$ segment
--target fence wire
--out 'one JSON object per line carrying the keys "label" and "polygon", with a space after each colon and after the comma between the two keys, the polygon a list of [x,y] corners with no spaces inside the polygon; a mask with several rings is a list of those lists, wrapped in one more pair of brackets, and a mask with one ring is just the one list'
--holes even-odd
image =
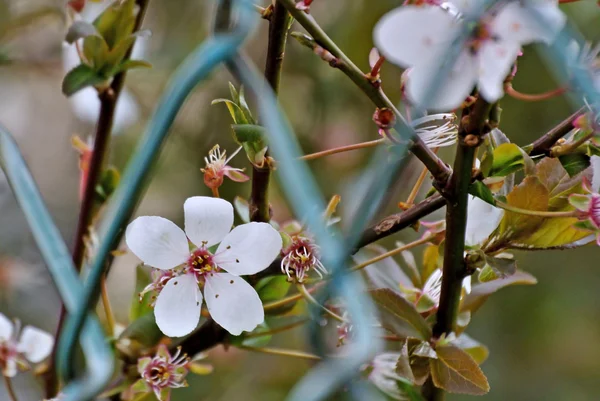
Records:
{"label": "fence wire", "polygon": [[[277,174],[281,186],[297,217],[303,220],[321,248],[324,265],[329,266],[332,276],[325,290],[328,294],[343,298],[354,327],[354,339],[344,358],[327,358],[299,381],[288,398],[293,401],[322,401],[343,385],[349,385],[351,395],[358,400],[377,400],[379,396],[351,383],[361,365],[367,362],[381,346],[371,327],[375,309],[363,291],[357,275],[343,274],[343,268],[362,231],[382,202],[385,192],[406,159],[407,145],[397,145],[390,150],[379,150],[365,172],[370,186],[358,209],[349,232],[343,234],[325,225],[322,217],[325,201],[306,163],[297,159],[302,154],[292,130],[272,91],[256,68],[242,54],[241,47],[259,21],[251,0],[235,0],[233,4],[236,21],[232,31],[218,33],[201,44],[176,71],[158,105],[116,191],[112,196],[98,231],[100,240],[96,254],[92,256],[84,282],[77,275],[67,248],[48,212],[15,142],[7,131],[0,126],[0,166],[6,174],[69,314],[60,340],[57,363],[60,372],[67,385],[64,390],[65,399],[71,401],[86,401],[94,399],[106,386],[113,373],[114,357],[100,326],[92,311],[98,299],[100,280],[109,264],[111,251],[119,244],[125,227],[143,194],[151,168],[158,156],[176,116],[190,92],[216,68],[225,63],[232,67],[245,86],[256,96],[263,123],[267,130],[270,150],[278,162]],[[592,73],[582,59],[573,57],[572,40],[582,43],[582,38],[573,27],[566,27],[545,54],[553,65],[559,66],[556,73],[574,83],[577,91],[571,99],[575,106],[581,104],[584,97],[589,104],[600,104],[600,96],[595,88]],[[462,32],[452,42],[439,64],[441,73],[431,79],[425,102],[435,97],[437,88],[444,81],[473,28],[473,24],[464,23]],[[86,358],[85,374],[75,374],[73,367],[73,354],[79,340]],[[465,18],[475,21],[489,8],[503,0],[481,1],[480,7]],[[319,331],[314,324],[310,329],[312,341],[317,351],[325,349]],[[409,140],[415,132],[405,123],[399,131],[402,138]],[[541,26],[551,26],[532,9],[526,9]],[[413,110],[413,115],[424,110]]]}

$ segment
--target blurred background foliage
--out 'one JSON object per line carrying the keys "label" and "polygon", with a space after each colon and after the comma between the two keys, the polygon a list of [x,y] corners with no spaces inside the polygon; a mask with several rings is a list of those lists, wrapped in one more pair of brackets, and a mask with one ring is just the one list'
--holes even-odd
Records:
{"label": "blurred background foliage", "polygon": [[[490,358],[482,365],[492,387],[488,400],[592,400],[600,391],[600,281],[598,248],[591,246],[573,251],[517,252],[518,266],[539,278],[537,286],[508,288],[493,296],[472,320],[468,333],[491,348]],[[72,103],[61,94],[60,83],[66,71],[63,66],[63,39],[66,29],[63,1],[35,0],[0,0],[0,122],[13,133],[66,240],[72,241],[78,213],[78,155],[69,142],[74,134],[86,138],[92,134],[95,126],[76,113]],[[371,119],[375,107],[348,79],[290,38],[286,52],[281,89],[281,102],[306,153],[377,138],[377,130]],[[210,105],[212,99],[228,96],[228,81],[234,80],[223,68],[199,85],[180,112],[155,171],[154,178],[137,213],[161,215],[182,224],[182,203],[191,195],[209,195],[200,171],[208,150],[218,143],[230,153],[235,150],[229,127],[230,119],[224,105]],[[124,167],[171,73],[187,54],[210,33],[214,1],[173,0],[152,2],[144,26],[153,32],[151,38],[143,38],[137,49],[155,68],[129,73],[126,86],[134,98],[138,114],[133,123],[120,128],[112,140],[111,162],[120,168]],[[0,312],[53,332],[59,312],[59,301],[24,220],[6,184],[0,182]],[[311,365],[307,362],[220,348],[210,351],[208,361],[215,366],[213,375],[191,378],[189,388],[174,392],[173,400],[282,400],[296,381]],[[373,27],[382,14],[401,4],[402,0],[316,0],[310,11],[336,43],[366,72]],[[508,98],[502,100],[503,116],[500,128],[519,146],[529,143],[572,112],[567,96],[537,103],[526,103]],[[372,152],[361,150],[309,162],[326,196],[341,194],[344,223],[352,222],[352,204],[361,198],[360,173]],[[108,282],[118,321],[126,324],[128,305],[133,290],[136,259],[130,255],[117,257]],[[513,86],[525,93],[537,93],[556,87],[556,82],[534,48],[528,48],[519,60],[519,70]],[[600,39],[600,9],[594,0],[586,0],[562,7],[588,40],[596,42]],[[380,215],[397,211],[396,202],[405,199],[422,167],[413,159],[390,190],[390,202]],[[263,22],[245,46],[254,61],[262,67],[265,59],[267,23]],[[382,70],[383,88],[396,103],[400,100],[400,69],[386,64]],[[29,374],[22,374],[14,380],[23,400],[36,400],[37,384]],[[303,328],[275,338],[274,346],[307,347]],[[292,217],[276,185],[271,192],[275,220],[282,222]],[[250,185],[226,181],[220,192],[227,199],[249,196]],[[409,241],[418,235],[407,229],[382,245],[392,247],[395,240]],[[231,164],[235,167],[250,167],[241,153]],[[452,148],[440,152],[446,161],[452,161]],[[450,401],[470,398],[453,395]]]}

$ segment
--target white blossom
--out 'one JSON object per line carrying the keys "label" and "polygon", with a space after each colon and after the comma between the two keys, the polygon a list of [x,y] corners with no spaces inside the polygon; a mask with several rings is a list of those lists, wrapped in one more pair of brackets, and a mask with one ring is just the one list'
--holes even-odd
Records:
{"label": "white blossom", "polygon": [[0,313],[0,367],[4,376],[11,377],[15,376],[19,367],[27,368],[27,361],[34,363],[38,363],[47,358],[52,350],[54,342],[53,337],[48,333],[32,326],[27,326],[21,331],[18,322],[16,325],[4,315]]}
{"label": "white blossom", "polygon": [[[268,267],[282,249],[282,240],[280,235],[270,224],[254,222],[238,226],[231,230],[234,218],[233,206],[228,202],[219,198],[201,197],[191,197],[184,202],[185,232],[169,220],[155,216],[139,217],[128,225],[126,232],[126,242],[131,251],[145,263],[160,270],[172,270],[175,274],[161,288],[156,300],[154,312],[157,325],[166,336],[177,337],[189,334],[198,325],[203,295],[199,288],[203,287],[204,297],[209,312],[214,320],[233,335],[239,335],[243,331],[251,331],[265,319],[262,303],[253,287],[238,276],[258,273]],[[214,254],[208,249],[219,244]],[[188,240],[196,246],[190,251]]]}
{"label": "white blossom", "polygon": [[431,82],[439,75],[440,62],[446,55],[454,40],[459,34],[472,9],[481,5],[478,0],[457,0],[443,6],[402,6],[388,13],[379,21],[374,31],[374,39],[378,48],[389,61],[409,69],[406,85],[406,93],[409,99],[418,106],[440,110],[449,110],[459,107],[476,84],[482,96],[489,102],[496,102],[503,94],[503,83],[519,53],[522,45],[538,41],[551,42],[556,33],[564,26],[566,18],[559,10],[556,0],[527,1],[526,5],[552,23],[548,26],[541,26],[530,17],[522,1],[509,1],[491,9],[477,22],[477,26],[471,30],[471,37],[466,40],[446,78],[435,91],[433,99],[426,99]]}

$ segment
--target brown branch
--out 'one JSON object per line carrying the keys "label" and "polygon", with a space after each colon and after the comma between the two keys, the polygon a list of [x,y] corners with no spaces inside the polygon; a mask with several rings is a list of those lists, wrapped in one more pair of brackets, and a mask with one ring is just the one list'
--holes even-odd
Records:
{"label": "brown branch", "polygon": [[420,219],[443,207],[446,203],[443,197],[437,193],[420,202],[406,211],[388,216],[383,219],[376,224],[364,230],[353,252],[357,252],[360,248],[393,234],[415,223]]}
{"label": "brown branch", "polygon": [[[125,81],[127,72],[123,71],[115,76],[108,88],[99,93],[100,105],[99,119],[97,124],[92,153],[81,205],[74,242],[73,257],[74,265],[79,272],[84,262],[86,250],[85,239],[89,233],[89,229],[96,211],[96,187],[100,179],[109,145],[117,103]],[[66,310],[62,304],[55,336],[55,344],[52,354],[50,368],[46,376],[46,397],[51,398],[57,393],[58,383],[54,366],[54,359],[61,332],[66,315]],[[141,27],[150,0],[136,0],[139,8],[134,27],[133,32],[138,31]],[[135,42],[129,49],[124,58],[126,60],[130,58]]]}
{"label": "brown branch", "polygon": [[530,148],[529,153],[530,156],[549,155],[550,149],[554,146],[557,141],[570,132],[573,128],[573,122],[587,110],[587,107],[582,107],[541,137],[524,149]]}

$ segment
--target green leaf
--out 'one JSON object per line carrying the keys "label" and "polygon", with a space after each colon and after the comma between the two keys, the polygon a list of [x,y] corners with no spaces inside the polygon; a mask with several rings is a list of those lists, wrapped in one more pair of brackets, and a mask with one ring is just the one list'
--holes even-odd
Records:
{"label": "green leaf", "polygon": [[92,68],[85,64],[81,64],[68,72],[63,81],[62,86],[62,91],[66,96],[70,96],[82,89],[89,86],[94,86],[103,83],[106,79],[103,77],[98,75]]}
{"label": "green leaf", "polygon": [[95,26],[85,21],[75,21],[70,27],[64,40],[70,44],[71,44],[80,39],[88,36],[95,35],[99,35],[99,34]]}
{"label": "green leaf", "polygon": [[211,105],[219,104],[220,103],[224,103],[228,109],[229,112],[235,124],[246,124],[250,123],[247,121],[243,112],[239,105],[232,101],[228,99],[216,99],[211,102]]}
{"label": "green leaf", "polygon": [[510,143],[503,143],[494,149],[492,166],[489,172],[489,176],[505,176],[520,169],[524,165],[523,152],[516,144]]}
{"label": "green leaf", "polygon": [[110,72],[110,75],[113,76],[122,72],[127,71],[132,69],[145,68],[152,68],[152,64],[146,61],[142,60],[133,60],[129,59],[124,61],[115,69]]}
{"label": "green leaf", "polygon": [[474,196],[475,196],[492,205],[495,206],[496,202],[493,195],[491,191],[482,181],[476,181],[469,185],[469,193]]}
{"label": "green leaf", "polygon": [[122,39],[114,45],[115,46],[108,51],[106,59],[106,63],[109,69],[114,69],[121,64],[126,55],[128,51],[134,43],[136,38],[134,35],[130,35],[127,37]]}
{"label": "green leaf", "polygon": [[136,268],[136,280],[135,287],[129,310],[129,321],[132,322],[145,315],[152,313],[153,309],[150,305],[152,301],[152,292],[146,293],[140,301],[139,295],[144,289],[148,285],[152,282],[150,275],[143,267],[143,264],[139,264]]}
{"label": "green leaf", "polygon": [[243,85],[240,89],[238,99],[238,104],[243,112],[246,119],[250,124],[255,124],[255,121],[250,110],[245,98]]}
{"label": "green leaf", "polygon": [[134,355],[138,355],[142,351],[155,346],[164,336],[156,324],[154,314],[150,313],[151,314],[146,314],[133,321],[122,333],[119,338],[119,342],[122,342],[126,340],[127,350]]}
{"label": "green leaf", "polygon": [[89,36],[84,39],[83,44],[83,53],[87,61],[93,68],[93,69],[101,74],[101,70],[107,62],[107,59],[109,51],[108,47],[105,41],[102,37],[98,36]]}
{"label": "green leaf", "polygon": [[120,173],[114,166],[110,166],[105,170],[103,171],[97,186],[96,189],[96,194],[99,202],[102,203],[106,202],[108,199],[116,189],[120,181]]}
{"label": "green leaf", "polygon": [[[540,181],[537,177],[532,176],[528,176],[507,195],[507,203],[512,206],[522,209],[533,211],[548,211],[549,197],[548,189]],[[504,238],[509,238],[511,242],[521,240],[532,234],[542,223],[545,218],[513,212],[506,211],[502,220],[499,226],[499,233]]]}
{"label": "green leaf", "polygon": [[445,345],[436,347],[437,359],[430,359],[431,374],[434,383],[436,387],[441,388],[451,393],[478,395],[483,395],[489,392],[489,385],[487,379],[473,358],[467,353],[458,347],[451,345]]}
{"label": "green leaf", "polygon": [[463,333],[453,341],[452,340],[452,344],[460,348],[466,352],[479,364],[483,363],[487,359],[489,355],[489,351],[487,347],[464,333]]}
{"label": "green leaf", "polygon": [[488,266],[492,268],[497,277],[504,278],[512,275],[516,273],[517,264],[514,259],[495,257],[491,257],[486,254],[485,260]]}
{"label": "green leaf", "polygon": [[[236,124],[231,126],[235,135],[235,138],[238,143],[251,143],[264,144],[266,135],[266,131],[264,127],[258,125],[246,124]],[[263,144],[260,148],[264,147]]]}
{"label": "green leaf", "polygon": [[405,337],[412,337],[424,340],[429,340],[432,334],[431,329],[423,317],[417,311],[413,305],[398,293],[390,289],[385,288],[369,291],[375,302],[379,307],[381,314],[381,323],[383,327],[400,336]]}
{"label": "green leaf", "polygon": [[581,153],[572,153],[559,156],[559,160],[563,167],[571,178],[575,176],[586,169],[590,166],[590,158],[588,155]]}
{"label": "green leaf", "polygon": [[268,332],[271,330],[265,321],[256,327],[252,332],[252,336],[248,338],[246,332],[238,336],[229,335],[229,339],[228,343],[234,346],[245,346],[260,347],[264,347],[269,344],[272,338],[272,334],[257,335],[262,332]]}
{"label": "green leaf", "polygon": [[278,300],[286,296],[290,288],[291,283],[287,281],[287,277],[284,275],[279,275],[262,278],[256,285],[255,289],[263,303],[266,303]]}
{"label": "green leaf", "polygon": [[480,283],[473,286],[471,292],[462,299],[460,310],[463,311],[469,310],[473,313],[481,306],[490,295],[503,288],[514,285],[533,285],[537,283],[537,280],[530,274],[522,271],[518,271],[514,274],[505,278],[499,278],[495,280],[483,283]]}
{"label": "green leaf", "polygon": [[425,401],[425,398],[421,394],[419,390],[414,384],[407,380],[404,379],[400,380],[396,380],[396,383],[401,393],[401,396],[404,396],[403,400],[412,401]]}
{"label": "green leaf", "polygon": [[134,10],[135,4],[135,0],[126,0],[122,2],[120,0],[116,0],[101,14],[97,17],[93,24],[97,29],[100,34],[106,41],[110,49],[111,49],[121,40],[132,34],[135,24],[135,14]]}

